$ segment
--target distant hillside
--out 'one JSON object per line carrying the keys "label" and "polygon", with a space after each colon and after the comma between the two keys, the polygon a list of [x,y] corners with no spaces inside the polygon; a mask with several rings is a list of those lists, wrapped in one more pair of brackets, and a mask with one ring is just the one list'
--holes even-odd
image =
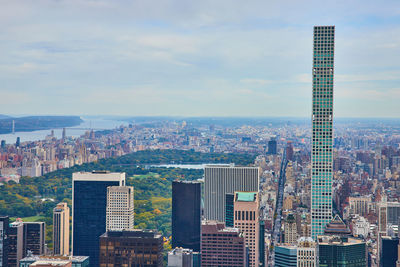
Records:
{"label": "distant hillside", "polygon": [[26,132],[40,130],[44,130],[54,128],[70,127],[78,125],[83,122],[79,116],[27,116],[29,117],[11,118],[12,117],[0,119],[0,134],[6,134],[12,132],[12,121],[15,120],[15,132]]}
{"label": "distant hillside", "polygon": [[11,118],[11,117],[6,115],[0,114],[0,120],[3,119]]}

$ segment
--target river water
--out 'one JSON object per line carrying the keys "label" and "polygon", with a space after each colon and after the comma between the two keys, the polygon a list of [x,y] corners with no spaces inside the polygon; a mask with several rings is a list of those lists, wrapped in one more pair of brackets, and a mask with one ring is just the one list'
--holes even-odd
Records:
{"label": "river water", "polygon": [[[78,137],[83,134],[89,129],[98,130],[113,129],[122,125],[127,125],[129,123],[121,121],[97,118],[92,118],[80,117],[83,121],[80,125],[66,128],[66,135],[69,136]],[[19,138],[20,136],[21,142],[30,141],[44,140],[47,135],[50,135],[52,130],[54,130],[54,136],[61,139],[63,128],[56,128],[54,129],[43,130],[28,132],[15,132],[15,134],[0,134],[0,140],[5,140],[7,144],[15,143],[18,136]]]}

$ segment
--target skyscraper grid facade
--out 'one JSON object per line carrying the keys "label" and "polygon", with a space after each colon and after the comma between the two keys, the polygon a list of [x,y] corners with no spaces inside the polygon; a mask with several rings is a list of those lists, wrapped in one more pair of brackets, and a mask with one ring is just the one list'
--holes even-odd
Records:
{"label": "skyscraper grid facade", "polygon": [[53,255],[69,255],[69,249],[70,237],[69,233],[70,227],[69,220],[70,222],[70,210],[66,202],[60,202],[53,210]]}
{"label": "skyscraper grid facade", "polygon": [[107,188],[106,228],[108,232],[108,230],[134,230],[134,188],[131,186],[111,186]]}
{"label": "skyscraper grid facade", "polygon": [[311,187],[312,191],[311,204],[311,219],[312,223],[311,228],[313,238],[323,233],[326,225],[331,220],[332,212],[332,169],[333,165],[332,154],[332,147],[333,135],[332,131],[333,113],[333,90],[334,68],[334,42],[335,26],[314,26],[314,33],[313,70],[312,131],[312,172]]}
{"label": "skyscraper grid facade", "polygon": [[232,194],[236,191],[259,192],[260,167],[235,167],[232,165],[209,165],[205,167],[204,202],[204,215],[207,220],[216,220],[220,222],[225,222],[226,204],[226,194]]}

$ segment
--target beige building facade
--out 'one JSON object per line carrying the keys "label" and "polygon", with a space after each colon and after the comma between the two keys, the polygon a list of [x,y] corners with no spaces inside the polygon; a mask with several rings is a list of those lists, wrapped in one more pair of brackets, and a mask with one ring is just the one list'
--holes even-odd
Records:
{"label": "beige building facade", "polygon": [[259,229],[260,225],[259,220],[259,199],[258,192],[235,192],[234,201],[234,227],[240,229],[244,234],[249,251],[249,259],[250,265],[248,266],[254,267],[259,265]]}
{"label": "beige building facade", "polygon": [[70,210],[66,202],[60,202],[53,210],[53,251],[54,255],[70,255]]}

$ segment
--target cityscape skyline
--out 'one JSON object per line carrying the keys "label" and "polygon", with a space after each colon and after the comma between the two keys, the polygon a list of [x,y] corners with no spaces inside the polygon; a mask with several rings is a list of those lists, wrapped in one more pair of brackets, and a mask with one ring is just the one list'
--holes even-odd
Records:
{"label": "cityscape skyline", "polygon": [[400,112],[398,104],[400,97],[398,85],[400,69],[397,64],[399,55],[399,2],[386,0],[384,5],[361,1],[335,3],[330,10],[320,12],[316,7],[317,2],[293,3],[285,2],[281,4],[257,1],[243,8],[239,2],[200,3],[190,4],[179,1],[158,5],[140,1],[130,4],[119,1],[76,1],[72,2],[43,0],[32,4],[26,1],[6,3],[0,14],[2,24],[0,48],[5,52],[0,55],[0,80],[4,81],[0,92],[7,101],[3,106],[4,111],[17,109],[21,113],[48,114],[96,114],[105,112],[100,106],[110,106],[109,113],[113,115],[126,115],[243,116],[309,116],[311,103],[309,90],[312,35],[308,30],[314,25],[334,25],[338,26],[336,64],[335,117],[397,117]]}
{"label": "cityscape skyline", "polygon": [[[329,8],[320,8],[321,2],[310,0],[300,3],[289,1],[278,3],[258,1],[244,5],[236,1],[189,3],[179,0],[165,2],[109,0],[37,0],[37,6],[26,0],[5,5],[5,11],[0,9],[0,20],[5,26],[0,32],[0,77],[4,83],[0,93],[6,99],[3,109],[23,113],[60,115],[67,111],[71,116],[38,116],[10,117],[7,112],[0,111],[0,266],[18,267],[39,266],[115,267],[119,266],[180,267],[214,266],[263,267],[345,266],[358,267],[400,267],[400,86],[400,67],[397,60],[400,56],[400,3],[389,0],[383,6],[370,1],[338,1]],[[74,115],[87,114],[85,119]]]}

